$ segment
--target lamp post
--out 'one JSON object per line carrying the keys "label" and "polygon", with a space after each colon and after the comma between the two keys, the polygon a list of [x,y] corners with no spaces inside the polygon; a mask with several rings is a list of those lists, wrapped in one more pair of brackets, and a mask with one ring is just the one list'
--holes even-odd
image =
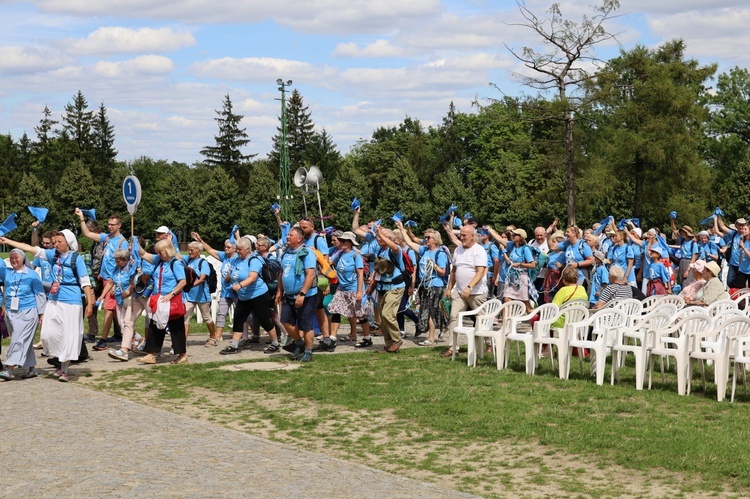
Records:
{"label": "lamp post", "polygon": [[280,160],[279,191],[278,197],[280,208],[280,215],[283,220],[291,220],[291,209],[290,204],[293,197],[291,192],[290,173],[287,138],[286,99],[285,101],[286,87],[293,85],[291,79],[285,82],[280,78],[276,80],[281,95],[281,141],[279,154]]}

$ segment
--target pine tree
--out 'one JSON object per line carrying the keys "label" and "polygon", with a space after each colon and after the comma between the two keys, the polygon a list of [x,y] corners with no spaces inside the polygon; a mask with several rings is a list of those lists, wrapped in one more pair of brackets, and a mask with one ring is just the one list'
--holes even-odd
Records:
{"label": "pine tree", "polygon": [[[293,173],[298,167],[312,165],[309,148],[313,145],[314,129],[315,125],[311,118],[308,106],[304,106],[303,97],[295,88],[287,101],[287,143],[290,169]],[[277,127],[278,134],[273,137],[273,150],[268,156],[278,169],[281,143],[281,128]]]}
{"label": "pine tree", "polygon": [[80,89],[77,94],[73,97],[73,102],[65,105],[65,113],[62,117],[63,126],[63,130],[74,144],[74,149],[75,159],[78,159],[88,164],[91,158],[92,152],[92,137],[93,111],[88,111],[88,104]]}
{"label": "pine tree", "polygon": [[34,128],[37,138],[36,142],[32,146],[32,162],[35,173],[48,184],[55,178],[59,178],[61,171],[55,171],[53,159],[54,150],[53,135],[55,132],[54,128],[59,122],[52,119],[52,113],[46,104],[43,113],[43,117],[40,121],[38,126]]}
{"label": "pine tree", "polygon": [[94,117],[92,124],[93,134],[92,132],[93,159],[92,172],[95,178],[108,178],[109,174],[114,166],[117,153],[114,147],[114,141],[115,137],[114,128],[110,123],[107,114],[107,110],[103,103],[101,103],[98,111]]}
{"label": "pine tree", "polygon": [[230,176],[236,182],[242,187],[247,186],[249,179],[249,167],[247,161],[256,155],[243,155],[241,149],[251,142],[244,128],[240,128],[240,122],[244,116],[233,113],[231,97],[227,94],[223,102],[223,110],[214,112],[219,116],[214,119],[219,125],[219,134],[215,136],[216,146],[205,146],[200,152],[205,158],[204,163],[209,166],[221,166]]}

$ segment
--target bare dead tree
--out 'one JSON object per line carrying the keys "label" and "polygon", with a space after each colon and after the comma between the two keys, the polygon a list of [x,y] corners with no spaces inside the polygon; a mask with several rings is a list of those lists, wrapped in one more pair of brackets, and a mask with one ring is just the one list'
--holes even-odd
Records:
{"label": "bare dead tree", "polygon": [[525,85],[543,91],[556,90],[559,101],[562,107],[562,113],[558,118],[564,123],[564,136],[566,163],[566,184],[568,219],[568,224],[575,224],[576,211],[575,198],[575,175],[573,121],[576,113],[581,105],[581,100],[575,97],[574,90],[593,77],[585,68],[586,64],[594,66],[599,61],[593,50],[595,45],[613,39],[618,35],[606,32],[604,24],[615,17],[614,12],[620,7],[619,0],[603,0],[601,5],[594,8],[594,14],[590,16],[584,15],[578,23],[563,18],[559,4],[553,4],[543,17],[539,17],[526,7],[523,1],[516,2],[524,22],[509,24],[530,29],[541,39],[546,50],[542,52],[530,47],[524,47],[519,51],[505,45],[512,55],[537,74],[531,75],[513,74],[522,80]]}

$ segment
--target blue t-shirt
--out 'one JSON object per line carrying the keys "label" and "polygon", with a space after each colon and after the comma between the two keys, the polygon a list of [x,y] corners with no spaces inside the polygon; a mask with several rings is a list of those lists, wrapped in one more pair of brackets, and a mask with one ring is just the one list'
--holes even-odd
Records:
{"label": "blue t-shirt", "polygon": [[493,277],[493,271],[496,259],[499,260],[500,258],[500,254],[498,246],[490,242],[489,242],[481,246],[483,246],[487,254],[488,259],[487,266],[487,277]]}
{"label": "blue t-shirt", "polygon": [[342,252],[338,254],[335,260],[335,265],[339,282],[338,291],[349,292],[354,292],[358,291],[357,287],[358,283],[358,270],[364,268],[364,260],[358,252],[352,250],[347,252]]}
{"label": "blue t-shirt", "polygon": [[739,266],[739,264],[741,249],[739,243],[741,238],[740,234],[736,231],[732,230],[724,238],[726,245],[731,245],[731,252],[729,256],[729,265],[734,266]]}
{"label": "blue t-shirt", "polygon": [[[566,239],[566,240],[558,244],[558,248],[565,253],[565,263],[568,265],[575,262],[580,263],[593,256],[593,253],[589,245],[581,239],[577,239],[576,243],[572,244]],[[580,279],[584,278],[583,272],[578,268],[578,278]]]}
{"label": "blue t-shirt", "polygon": [[37,295],[44,295],[44,290],[41,279],[33,270],[24,267],[19,271],[11,269],[7,269],[3,266],[5,271],[4,282],[4,293],[5,305],[8,310],[11,310],[12,298],[17,297],[19,300],[18,311],[27,310],[37,307]]}
{"label": "blue t-shirt", "polygon": [[437,248],[434,250],[429,250],[427,246],[420,246],[420,259],[418,269],[418,277],[423,286],[428,287],[443,287],[446,285],[448,276],[447,271],[444,276],[440,277],[434,269],[431,278],[428,282],[421,282],[424,278],[424,274],[429,262],[433,262],[434,266],[446,269],[448,262],[448,256],[443,248]]}
{"label": "blue t-shirt", "polygon": [[609,283],[608,275],[609,277],[608,269],[603,265],[599,265],[596,269],[592,276],[591,281],[591,286],[589,302],[593,305],[599,301],[599,297],[597,294],[603,285],[608,285]]}
{"label": "blue t-shirt", "polygon": [[261,269],[264,263],[262,257],[256,254],[251,254],[244,260],[238,258],[234,265],[232,270],[230,287],[250,277],[251,272],[257,274],[257,277],[253,283],[248,286],[241,288],[237,293],[239,300],[244,301],[250,300],[267,293],[269,289],[267,285],[260,276]]}
{"label": "blue t-shirt", "polygon": [[644,272],[644,279],[650,280],[655,279],[659,280],[666,285],[670,282],[670,277],[668,272],[664,264],[660,262],[652,262],[647,272]]}
{"label": "blue t-shirt", "polygon": [[185,279],[185,266],[183,262],[175,257],[166,262],[162,262],[158,255],[154,255],[154,268],[152,276],[155,282],[154,290],[157,294],[164,295],[170,293],[177,285],[179,281]]}
{"label": "blue t-shirt", "polygon": [[750,257],[748,257],[745,251],[741,250],[739,265],[739,271],[745,274],[750,274]]}
{"label": "blue t-shirt", "polygon": [[[50,300],[73,305],[82,305],[81,288],[72,268],[73,252],[70,251],[64,255],[59,255],[55,249],[44,250],[42,258],[51,263],[52,267],[53,282],[55,281],[60,284],[57,293],[50,293],[49,298]],[[75,262],[77,274],[79,278],[88,277],[86,266],[83,258],[79,254]]]}
{"label": "blue t-shirt", "polygon": [[394,284],[393,281],[399,280],[403,273],[404,264],[401,250],[393,251],[387,247],[381,249],[378,253],[378,257],[386,259],[393,263],[393,274],[380,274],[380,280],[375,287],[380,291],[387,291],[399,288],[406,287],[406,284],[402,278],[400,282]]}
{"label": "blue t-shirt", "polygon": [[693,255],[699,255],[699,248],[697,243],[691,238],[683,239],[685,238],[680,237],[680,243],[681,259],[691,259]]}
{"label": "blue t-shirt", "polygon": [[[565,253],[561,251],[550,251],[547,255],[547,267],[551,269],[561,270],[565,265]],[[559,262],[560,266],[557,265]]]}
{"label": "blue t-shirt", "polygon": [[99,234],[100,242],[104,245],[100,274],[101,279],[110,279],[115,268],[116,264],[114,256],[114,252],[119,249],[128,249],[128,242],[123,235],[112,237],[106,234]]}
{"label": "blue t-shirt", "polygon": [[[375,256],[380,251],[380,247],[375,236],[374,236],[369,231],[365,237],[365,241],[360,247],[360,252],[367,261],[367,256]],[[373,260],[368,262],[369,272],[373,274],[374,270],[374,258],[370,258],[369,260]]]}
{"label": "blue t-shirt", "polygon": [[[300,292],[304,283],[306,270],[316,268],[317,260],[315,254],[303,245],[295,250],[287,247],[283,253],[281,259],[282,273],[281,278],[283,289],[285,295],[295,295]],[[313,282],[310,288],[305,295],[307,297],[316,295],[318,291],[317,283]],[[308,252],[299,266],[297,264],[299,253],[303,248]],[[299,267],[300,273],[296,272],[295,267]]]}
{"label": "blue t-shirt", "polygon": [[208,283],[208,278],[210,274],[210,265],[208,261],[201,257],[187,260],[187,265],[195,271],[196,276],[196,280],[202,276],[206,276],[203,282],[196,286],[193,286],[189,291],[185,293],[185,300],[192,303],[207,303],[211,301]]}
{"label": "blue t-shirt", "polygon": [[643,255],[640,244],[633,242],[628,243],[628,245],[631,249],[633,253],[634,263],[634,270],[638,270],[642,267],[643,259]]}
{"label": "blue t-shirt", "polygon": [[232,289],[231,278],[234,265],[239,261],[239,257],[236,253],[231,258],[224,252],[218,251],[218,257],[222,264],[218,278],[220,279],[221,285],[221,292],[220,294],[221,298],[237,298],[237,293]]}
{"label": "blue t-shirt", "polygon": [[[631,247],[627,244],[623,245],[616,244],[611,247],[607,256],[612,265],[616,265],[620,267],[625,271],[628,269],[628,259],[634,259],[634,255]],[[634,266],[626,277],[626,281],[635,281],[635,273]]]}
{"label": "blue t-shirt", "polygon": [[41,268],[41,278],[42,282],[47,283],[51,283],[54,279],[52,273],[52,268],[51,264],[47,261],[39,258],[40,257],[35,257],[31,265],[35,268]]}
{"label": "blue t-shirt", "polygon": [[127,292],[130,288],[132,279],[136,271],[136,267],[129,264],[123,268],[116,266],[112,273],[111,278],[114,286],[113,290],[116,302],[119,306],[123,304],[123,292]]}
{"label": "blue t-shirt", "polygon": [[308,239],[304,241],[305,245],[311,248],[313,247],[318,250],[324,255],[327,255],[329,247],[325,236],[321,234],[313,233]]}
{"label": "blue t-shirt", "polygon": [[699,248],[699,258],[705,260],[706,262],[718,260],[708,255],[712,255],[719,256],[719,248],[715,242],[709,240],[709,241],[704,244],[699,242],[698,244]]}

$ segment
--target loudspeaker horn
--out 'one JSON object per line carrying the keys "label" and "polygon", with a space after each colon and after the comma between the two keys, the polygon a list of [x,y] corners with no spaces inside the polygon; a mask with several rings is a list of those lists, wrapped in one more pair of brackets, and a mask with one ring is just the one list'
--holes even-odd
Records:
{"label": "loudspeaker horn", "polygon": [[299,167],[296,171],[293,178],[294,185],[297,187],[302,187],[305,185],[307,176],[307,170],[303,167]]}
{"label": "loudspeaker horn", "polygon": [[307,172],[307,176],[304,181],[307,184],[311,186],[316,186],[322,182],[323,178],[322,173],[318,167],[314,166],[310,166]]}

